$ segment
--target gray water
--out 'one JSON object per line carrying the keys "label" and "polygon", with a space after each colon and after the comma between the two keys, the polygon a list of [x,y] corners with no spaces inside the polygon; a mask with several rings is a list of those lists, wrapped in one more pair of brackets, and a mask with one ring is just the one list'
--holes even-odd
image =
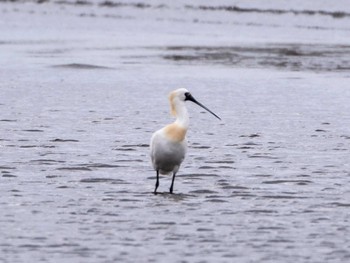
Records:
{"label": "gray water", "polygon": [[[312,14],[308,14],[309,6],[295,14],[295,7],[276,15],[270,10],[280,10],[279,2],[270,1],[266,6],[245,7],[243,2],[236,2],[245,10],[223,8],[228,4],[224,1],[216,8],[194,8],[195,2],[173,7],[159,1],[150,6],[138,4],[102,4],[97,1],[72,5],[67,2],[42,3],[0,3],[1,56],[0,71],[0,262],[289,262],[348,262],[350,258],[350,166],[349,45],[345,44],[349,32],[347,10],[339,17],[340,8],[322,13],[322,5]],[[193,96],[220,116],[221,122],[192,103],[188,105],[191,118],[188,153],[176,179],[173,194],[168,194],[171,177],[160,177],[159,195],[153,195],[155,176],[149,158],[149,140],[153,132],[172,121],[167,98],[169,91],[179,87],[189,88]],[[231,34],[232,30],[238,30],[241,35]]]}

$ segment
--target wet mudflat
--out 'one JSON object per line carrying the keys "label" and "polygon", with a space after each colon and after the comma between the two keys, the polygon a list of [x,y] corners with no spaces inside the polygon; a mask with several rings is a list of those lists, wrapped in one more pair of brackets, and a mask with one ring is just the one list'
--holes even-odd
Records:
{"label": "wet mudflat", "polygon": [[[0,262],[283,262],[348,262],[350,255],[349,225],[350,215],[350,132],[349,47],[346,43],[349,31],[347,10],[320,6],[311,15],[309,5],[295,13],[294,7],[275,14],[270,10],[281,10],[281,6],[243,6],[229,9],[224,1],[216,6],[172,5],[158,1],[154,6],[146,3],[100,2],[70,2],[18,3],[0,3],[1,20],[0,105]],[[148,145],[152,133],[172,120],[167,99],[169,91],[183,86],[222,118],[221,122],[192,103],[188,105],[191,118],[188,153],[176,179],[173,195],[168,194],[171,177],[161,177],[158,196],[153,195],[156,174],[151,168]]]}

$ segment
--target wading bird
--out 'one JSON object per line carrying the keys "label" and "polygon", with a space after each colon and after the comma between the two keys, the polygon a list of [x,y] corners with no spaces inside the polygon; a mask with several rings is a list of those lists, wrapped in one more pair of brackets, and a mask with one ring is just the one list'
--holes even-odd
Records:
{"label": "wading bird", "polygon": [[169,98],[171,108],[171,112],[176,118],[175,122],[164,127],[153,134],[150,142],[151,158],[153,166],[156,172],[156,181],[154,194],[157,194],[157,189],[159,185],[159,174],[166,174],[173,173],[172,180],[170,189],[170,193],[173,193],[173,189],[175,177],[184,158],[187,148],[186,132],[189,126],[189,117],[185,102],[188,101],[192,101],[212,114],[220,120],[218,116],[196,100],[194,98],[188,90],[181,88],[170,93]]}

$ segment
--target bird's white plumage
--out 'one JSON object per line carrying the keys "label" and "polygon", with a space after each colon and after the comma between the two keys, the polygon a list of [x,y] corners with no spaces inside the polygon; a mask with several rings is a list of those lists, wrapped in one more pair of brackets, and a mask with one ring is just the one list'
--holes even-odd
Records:
{"label": "bird's white plumage", "polygon": [[166,134],[165,129],[162,129],[153,134],[151,141],[151,156],[153,167],[156,170],[160,172],[160,174],[168,174],[172,172],[175,173],[178,171],[181,164],[184,159],[186,153],[187,147],[186,137],[181,141],[177,141],[169,139]]}
{"label": "bird's white plumage", "polygon": [[186,134],[189,123],[189,118],[185,103],[185,95],[188,91],[185,89],[179,89],[172,92],[169,97],[172,112],[176,118],[175,122],[155,132],[152,137],[150,145],[151,149],[151,156],[153,167],[154,169],[162,174],[176,173],[178,170],[185,156],[187,148]]}

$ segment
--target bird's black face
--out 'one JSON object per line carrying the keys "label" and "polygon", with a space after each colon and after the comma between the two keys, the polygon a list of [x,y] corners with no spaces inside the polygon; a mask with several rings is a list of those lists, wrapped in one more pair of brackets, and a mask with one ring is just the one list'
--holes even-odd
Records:
{"label": "bird's black face", "polygon": [[185,101],[190,100],[188,101],[193,101],[193,103],[195,99],[193,97],[190,92],[187,92],[183,95],[185,95]]}
{"label": "bird's black face", "polygon": [[191,101],[203,108],[209,112],[217,118],[221,120],[221,118],[219,117],[214,113],[202,104],[197,101],[191,94],[190,92],[187,92],[183,95],[185,95],[185,101]]}

